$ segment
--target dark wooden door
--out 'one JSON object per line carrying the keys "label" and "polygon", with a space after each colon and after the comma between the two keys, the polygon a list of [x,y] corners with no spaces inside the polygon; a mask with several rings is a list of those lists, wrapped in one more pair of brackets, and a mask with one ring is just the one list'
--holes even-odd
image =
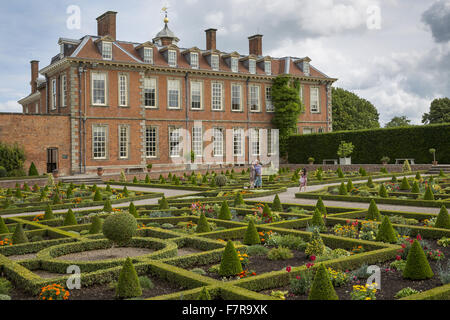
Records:
{"label": "dark wooden door", "polygon": [[52,173],[53,171],[58,169],[57,162],[58,164],[58,149],[56,148],[51,148],[47,149],[47,173]]}

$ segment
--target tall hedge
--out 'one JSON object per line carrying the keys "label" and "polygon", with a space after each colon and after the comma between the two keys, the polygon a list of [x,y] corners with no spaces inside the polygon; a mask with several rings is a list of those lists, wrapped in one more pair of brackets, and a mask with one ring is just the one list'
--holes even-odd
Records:
{"label": "tall hedge", "polygon": [[308,158],[313,156],[319,164],[325,159],[338,159],[336,152],[341,141],[352,142],[355,147],[352,157],[352,163],[359,164],[378,164],[383,156],[389,156],[394,162],[396,158],[414,158],[416,163],[431,163],[432,157],[428,150],[431,148],[436,148],[436,160],[441,163],[450,163],[450,124],[446,124],[380,129],[335,132],[322,134],[300,135],[294,135],[290,137],[288,147],[289,162],[302,164],[307,163]]}

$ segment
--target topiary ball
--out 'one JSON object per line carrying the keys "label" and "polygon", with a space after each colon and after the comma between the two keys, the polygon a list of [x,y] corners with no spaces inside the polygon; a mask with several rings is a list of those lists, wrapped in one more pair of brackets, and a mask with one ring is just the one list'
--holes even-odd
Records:
{"label": "topiary ball", "polygon": [[112,214],[104,221],[102,230],[105,237],[116,244],[122,244],[126,243],[131,240],[136,233],[138,225],[136,219],[130,214],[126,212],[122,212],[120,213]]}
{"label": "topiary ball", "polygon": [[225,175],[221,174],[222,175],[219,175],[214,178],[215,182],[215,185],[219,187],[223,187],[226,186],[227,182],[227,177]]}

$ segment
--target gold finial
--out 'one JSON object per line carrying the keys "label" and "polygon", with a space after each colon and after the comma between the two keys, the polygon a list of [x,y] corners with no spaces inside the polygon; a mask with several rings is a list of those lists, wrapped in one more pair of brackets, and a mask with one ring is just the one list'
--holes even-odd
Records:
{"label": "gold finial", "polygon": [[164,22],[166,25],[169,21],[167,13],[168,15],[168,6],[167,8],[166,6],[162,8],[162,12],[166,13],[165,14]]}

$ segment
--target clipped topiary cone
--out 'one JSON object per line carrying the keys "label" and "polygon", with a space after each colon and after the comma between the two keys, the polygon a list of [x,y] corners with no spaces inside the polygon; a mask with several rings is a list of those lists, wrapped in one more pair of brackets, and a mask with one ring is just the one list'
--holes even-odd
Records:
{"label": "clipped topiary cone", "polygon": [[235,248],[233,242],[229,240],[222,256],[221,263],[219,269],[219,275],[225,277],[230,276],[234,276],[239,274],[243,271],[242,266]]}
{"label": "clipped topiary cone", "polygon": [[344,178],[344,174],[341,168],[342,167],[338,167],[337,172],[336,170],[336,174],[337,174],[339,178]]}
{"label": "clipped topiary cone", "polygon": [[276,194],[273,201],[272,206],[272,210],[275,211],[279,212],[283,212],[284,210],[279,197],[278,194]]}
{"label": "clipped topiary cone", "polygon": [[421,178],[421,176],[419,172],[417,172],[415,178],[416,180],[420,180]]}
{"label": "clipped topiary cone", "polygon": [[150,184],[151,182],[149,175],[147,174],[145,178],[145,182],[146,184]]}
{"label": "clipped topiary cone", "polygon": [[133,202],[131,202],[129,206],[129,213],[135,217],[135,218],[139,218],[139,216],[137,212],[136,208]]}
{"label": "clipped topiary cone", "polygon": [[368,210],[367,217],[368,220],[381,221],[382,219],[381,215],[377,206],[374,200],[375,199],[372,199]]}
{"label": "clipped topiary cone", "polygon": [[350,192],[353,188],[354,190],[354,186],[353,183],[351,179],[349,179],[347,183],[347,191]]}
{"label": "clipped topiary cone", "polygon": [[29,242],[28,238],[22,227],[22,224],[18,223],[16,227],[14,232],[12,236],[12,243],[14,244],[18,244],[25,243]]}
{"label": "clipped topiary cone", "polygon": [[420,190],[419,185],[417,181],[414,181],[411,191],[411,193],[420,193]]}
{"label": "clipped topiary cone", "polygon": [[206,287],[203,287],[203,288],[199,294],[197,300],[212,300],[208,290],[207,291]]}
{"label": "clipped topiary cone", "polygon": [[133,298],[142,296],[142,291],[137,273],[130,258],[128,257],[125,262],[120,273],[118,282],[116,290],[116,297],[123,299]]}
{"label": "clipped topiary cone", "polygon": [[382,223],[379,225],[378,232],[376,237],[376,241],[380,241],[388,243],[396,243],[398,239],[395,231],[388,217],[386,215],[383,219]]}
{"label": "clipped topiary cone", "polygon": [[65,218],[63,224],[65,226],[77,225],[77,221],[75,216],[72,210],[73,209],[69,209],[65,216]]}
{"label": "clipped topiary cone", "polygon": [[97,187],[95,190],[94,199],[93,197],[94,202],[98,202],[103,200],[100,190]]}
{"label": "clipped topiary cone", "polygon": [[367,183],[367,185],[369,188],[373,188],[374,186],[373,179],[372,181],[372,176],[369,176]]}
{"label": "clipped topiary cone", "polygon": [[244,204],[244,200],[241,193],[239,192],[238,192],[235,197],[234,202],[234,206],[239,206]]}
{"label": "clipped topiary cone", "polygon": [[325,216],[327,215],[327,211],[325,206],[321,197],[319,197],[315,208],[319,209],[320,212]]}
{"label": "clipped topiary cone", "polygon": [[320,264],[316,273],[309,293],[308,300],[339,300],[338,296],[330,280],[330,278],[324,264]]}
{"label": "clipped topiary cone", "polygon": [[322,214],[318,208],[316,208],[312,218],[312,225],[315,226],[323,227],[325,224],[323,218],[322,219]]}
{"label": "clipped topiary cone", "polygon": [[103,210],[105,212],[111,213],[113,210],[111,203],[111,202],[108,198],[105,202]]}
{"label": "clipped topiary cone", "polygon": [[112,192],[110,185],[111,184],[107,184],[105,190],[105,191],[110,192]]}
{"label": "clipped topiary cone", "polygon": [[445,206],[443,205],[438,215],[435,225],[436,228],[449,229],[450,229],[450,220],[448,212]]}
{"label": "clipped topiary cone", "polygon": [[400,186],[400,190],[410,190],[411,188],[410,184],[409,183],[407,178],[405,177],[404,177]]}
{"label": "clipped topiary cone", "polygon": [[4,221],[2,217],[0,215],[0,234],[5,234],[10,232]]}
{"label": "clipped topiary cone", "polygon": [[250,220],[246,231],[244,237],[243,243],[246,245],[254,245],[261,244],[261,241],[257,230],[253,220]]}
{"label": "clipped topiary cone", "polygon": [[161,210],[165,210],[169,209],[169,205],[167,200],[163,194],[163,196],[162,198],[159,202],[159,209]]}
{"label": "clipped topiary cone", "polygon": [[46,206],[44,217],[43,220],[48,220],[55,219],[52,209],[49,204],[48,206],[47,204],[47,208]]}
{"label": "clipped topiary cone", "polygon": [[396,175],[394,174],[391,179],[391,182],[394,183],[398,182]]}
{"label": "clipped topiary cone", "polygon": [[123,193],[125,197],[129,197],[129,193],[127,187],[125,186],[122,191],[122,193]]}
{"label": "clipped topiary cone", "polygon": [[202,212],[199,219],[196,230],[197,233],[202,233],[211,232],[211,229],[208,222],[206,217],[204,213]]}
{"label": "clipped topiary cone", "polygon": [[102,231],[102,227],[103,221],[100,217],[96,216],[92,219],[92,222],[89,229],[89,234],[97,234],[101,232]]}
{"label": "clipped topiary cone", "polygon": [[434,195],[431,189],[431,186],[429,185],[426,190],[424,196],[424,200],[434,200]]}
{"label": "clipped topiary cone", "polygon": [[386,188],[384,184],[381,184],[379,190],[379,196],[383,198],[387,198],[388,196],[388,194]]}
{"label": "clipped topiary cone", "polygon": [[347,195],[348,191],[347,192],[347,188],[344,182],[342,182],[339,189],[339,195]]}
{"label": "clipped topiary cone", "polygon": [[232,218],[232,217],[227,201],[223,201],[218,219],[223,220],[231,220]]}
{"label": "clipped topiary cone", "polygon": [[431,268],[428,262],[425,254],[420,244],[416,239],[414,241],[409,250],[406,264],[405,268],[403,272],[403,278],[415,280],[423,280],[428,279],[433,277],[433,273]]}

